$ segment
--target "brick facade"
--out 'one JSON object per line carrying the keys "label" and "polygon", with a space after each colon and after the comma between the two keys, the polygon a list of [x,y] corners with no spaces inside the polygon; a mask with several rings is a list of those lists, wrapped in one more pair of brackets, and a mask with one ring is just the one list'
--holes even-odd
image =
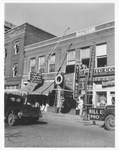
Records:
{"label": "brick facade", "polygon": [[[4,69],[5,77],[5,88],[8,87],[9,89],[12,88],[20,88],[21,86],[21,82],[23,73],[24,57],[24,46],[38,42],[51,38],[55,37],[55,36],[42,30],[35,27],[27,23],[25,23],[10,30],[5,33],[5,49],[7,56],[5,58],[5,65]],[[17,69],[17,76],[13,77],[12,71],[13,67],[14,64],[18,64]],[[15,54],[14,46],[15,42],[19,42],[19,50],[18,54]],[[16,86],[14,87],[12,86]]]}
{"label": "brick facade", "polygon": [[[48,81],[49,80],[54,80],[56,76],[57,71],[61,65],[63,61],[65,56],[69,50],[69,46],[70,46],[70,50],[75,50],[75,62],[79,62],[80,60],[80,53],[81,49],[88,47],[91,47],[95,42],[95,46],[102,44],[106,44],[106,55],[107,63],[105,67],[103,67],[107,72],[108,68],[116,66],[115,65],[115,58],[114,39],[115,31],[114,25],[114,21],[106,23],[91,28],[65,35],[63,39],[60,43],[56,49],[55,54],[55,71],[53,72],[48,72],[48,64],[46,65],[45,70],[44,79]],[[46,57],[49,51],[56,45],[60,38],[61,37],[57,37],[52,39],[51,39],[31,45],[25,46],[25,58],[24,65],[23,78],[23,82],[27,82],[29,79],[29,64],[31,58],[36,58],[35,72],[38,72],[38,60],[40,56],[44,56]],[[114,87],[112,87],[102,88],[102,82],[103,82],[114,79],[115,70],[111,75],[107,73],[106,75],[97,75],[94,79],[94,84],[93,88],[92,101],[95,105],[94,99],[96,94],[102,94],[106,92],[106,94],[108,101],[107,103],[110,104],[111,102],[111,94],[109,93],[114,93]],[[65,70],[67,63],[67,58],[66,58],[60,72],[65,72]],[[84,82],[85,78],[86,77],[82,77],[80,82]],[[86,93],[85,92],[82,88],[82,93]],[[71,46],[69,45],[72,44]],[[96,65],[95,68],[96,70]]]}

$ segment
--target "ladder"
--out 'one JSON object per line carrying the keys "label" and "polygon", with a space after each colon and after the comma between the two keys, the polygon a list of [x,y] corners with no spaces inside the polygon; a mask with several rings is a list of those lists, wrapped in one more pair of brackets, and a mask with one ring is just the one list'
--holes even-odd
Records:
{"label": "ladder", "polygon": [[93,43],[93,45],[91,47],[91,52],[89,66],[88,79],[88,84],[91,85],[93,84],[93,75],[95,63],[95,43]]}
{"label": "ladder", "polygon": [[[95,63],[95,43],[93,43],[93,45],[91,47],[90,58],[89,65],[89,69],[88,74],[86,78],[87,78],[86,81],[87,83],[85,84],[87,84],[85,89],[86,91],[86,98],[87,98],[87,86],[92,87],[93,85],[93,75]],[[90,95],[90,91],[89,89],[89,93],[88,96],[89,94],[88,98],[89,99],[86,99],[86,101],[87,105],[89,103]]]}
{"label": "ladder", "polygon": [[93,43],[93,46],[92,44],[90,54],[89,69],[87,76],[86,74],[85,85],[85,101],[84,105],[85,107],[86,113],[83,119],[86,120],[88,119],[88,109],[89,105],[90,93],[90,89],[89,92],[88,96],[89,95],[87,98],[87,94],[88,89],[87,91],[87,86],[92,86],[93,84],[93,76],[95,61],[95,43]]}
{"label": "ladder", "polygon": [[50,58],[54,53],[57,47],[65,35],[67,31],[67,30],[71,29],[68,27],[64,32],[64,33],[55,46],[55,47],[52,48],[46,57],[44,63],[41,65],[39,73],[40,71],[41,75],[44,71],[44,69],[47,63]]}

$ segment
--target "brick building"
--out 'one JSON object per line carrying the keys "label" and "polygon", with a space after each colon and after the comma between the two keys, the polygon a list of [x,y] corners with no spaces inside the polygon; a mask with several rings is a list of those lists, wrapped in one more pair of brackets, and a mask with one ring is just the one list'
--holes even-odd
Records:
{"label": "brick building", "polygon": [[[46,95],[50,91],[46,90],[46,92],[44,89],[48,87],[47,86],[54,81],[57,73],[57,71],[61,65],[65,57],[67,57],[66,58],[60,71],[61,72],[65,72],[66,66],[69,65],[73,65],[77,62],[82,62],[86,67],[87,68],[81,70],[80,73],[80,89],[83,95],[84,94],[85,94],[84,86],[85,82],[85,72],[88,72],[90,54],[90,50],[94,44],[96,53],[95,58],[95,65],[93,77],[93,87],[89,87],[88,90],[92,95],[90,101],[89,99],[89,103],[93,103],[96,106],[99,101],[99,99],[103,96],[105,97],[107,104],[111,104],[111,98],[114,97],[115,91],[115,58],[114,37],[115,33],[114,32],[115,26],[113,21],[110,22],[99,25],[86,29],[79,31],[78,31],[65,35],[63,39],[60,43],[56,49],[55,53],[52,56],[48,62],[44,70],[44,77],[45,81],[43,86],[36,91],[37,94],[41,94],[44,90]],[[55,37],[55,38],[47,40],[33,44],[25,46],[25,57],[24,61],[23,78],[23,83],[27,83],[29,79],[29,73],[33,71],[34,72],[39,72],[40,67],[43,63],[48,53],[56,44],[59,41],[60,37]],[[65,78],[65,84],[71,88],[69,89],[73,89],[73,78],[74,74],[70,75]]]}
{"label": "brick building", "polygon": [[[33,26],[27,23],[25,23],[23,24],[15,27],[5,32],[5,50],[4,67],[5,85],[5,89],[17,89],[21,88],[22,77],[23,73],[24,57],[25,54],[24,47],[30,44],[32,44],[38,42],[45,41],[43,40],[49,39],[55,37],[55,36],[47,32]],[[5,25],[6,27],[6,24]]]}

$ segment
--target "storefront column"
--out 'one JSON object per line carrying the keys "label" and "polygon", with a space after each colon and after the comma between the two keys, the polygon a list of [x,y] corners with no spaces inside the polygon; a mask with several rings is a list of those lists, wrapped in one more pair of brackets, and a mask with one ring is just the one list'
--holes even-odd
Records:
{"label": "storefront column", "polygon": [[93,94],[92,103],[95,107],[96,105],[96,99],[95,101],[96,95],[96,85],[97,84],[93,83]]}
{"label": "storefront column", "polygon": [[110,91],[107,91],[107,105],[111,105],[112,104],[111,100]]}

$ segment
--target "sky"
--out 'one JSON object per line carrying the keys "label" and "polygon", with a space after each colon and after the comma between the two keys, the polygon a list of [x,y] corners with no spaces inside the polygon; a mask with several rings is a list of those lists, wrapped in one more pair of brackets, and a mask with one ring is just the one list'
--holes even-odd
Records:
{"label": "sky", "polygon": [[69,33],[70,33],[84,29],[97,25],[105,23],[110,21],[115,20],[114,11],[115,8],[114,3],[80,3],[76,2],[78,3],[4,3],[4,20],[8,21],[16,25],[20,25],[27,22],[39,28],[57,36],[61,36],[68,27],[70,27]]}

